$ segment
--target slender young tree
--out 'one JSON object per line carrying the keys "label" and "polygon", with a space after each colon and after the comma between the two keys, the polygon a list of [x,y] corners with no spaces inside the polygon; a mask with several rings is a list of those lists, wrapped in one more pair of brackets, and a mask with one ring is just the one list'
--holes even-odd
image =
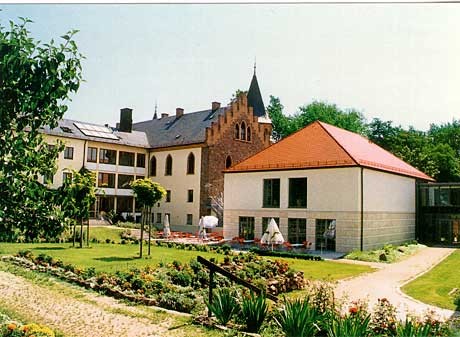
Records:
{"label": "slender young tree", "polygon": [[142,258],[143,254],[143,234],[146,223],[148,223],[149,229],[149,256],[150,254],[150,242],[151,226],[151,222],[150,218],[151,208],[166,195],[166,190],[162,186],[155,182],[154,182],[147,178],[142,179],[138,179],[132,182],[130,186],[133,190],[135,198],[137,203],[142,206],[142,211],[140,235],[140,248],[139,257]]}

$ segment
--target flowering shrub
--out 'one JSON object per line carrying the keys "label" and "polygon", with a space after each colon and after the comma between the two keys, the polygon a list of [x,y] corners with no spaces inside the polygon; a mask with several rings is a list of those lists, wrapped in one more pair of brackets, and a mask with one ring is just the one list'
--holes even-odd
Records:
{"label": "flowering shrub", "polygon": [[24,325],[20,323],[14,322],[4,323],[0,328],[0,337],[55,337],[54,332],[50,328],[45,326],[32,323],[33,324],[26,324]]}

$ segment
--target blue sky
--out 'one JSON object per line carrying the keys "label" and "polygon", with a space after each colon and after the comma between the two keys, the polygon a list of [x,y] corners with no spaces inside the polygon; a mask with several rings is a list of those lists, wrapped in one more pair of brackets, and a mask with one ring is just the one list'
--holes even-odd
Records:
{"label": "blue sky", "polygon": [[209,108],[212,101],[221,101],[225,106],[236,89],[248,89],[252,75],[254,59],[257,58],[257,74],[265,104],[269,103],[269,95],[279,96],[287,113],[294,113],[299,106],[318,100],[336,103],[341,107],[358,109],[370,120],[375,117],[426,130],[431,122],[440,123],[460,118],[460,6],[456,4],[379,4],[368,5],[258,4],[195,5],[123,4],[78,5],[72,4],[12,5],[0,4],[0,22],[7,27],[7,21],[22,16],[35,21],[29,27],[34,37],[44,41],[56,38],[71,29],[80,29],[75,41],[86,58],[83,63],[83,75],[86,81],[70,104],[66,117],[91,122],[116,124],[121,107],[132,107],[134,121],[151,119],[157,99],[160,112],[175,114],[175,107],[183,107],[186,113]]}

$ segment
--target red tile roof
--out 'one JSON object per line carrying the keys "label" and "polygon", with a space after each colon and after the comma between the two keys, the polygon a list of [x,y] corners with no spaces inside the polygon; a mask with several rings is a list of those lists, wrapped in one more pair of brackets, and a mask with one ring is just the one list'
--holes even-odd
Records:
{"label": "red tile roof", "polygon": [[433,179],[362,136],[357,134],[322,122],[317,121],[310,124],[304,128],[230,168],[226,172],[260,171],[312,168],[357,166],[366,167],[426,180],[433,180]]}

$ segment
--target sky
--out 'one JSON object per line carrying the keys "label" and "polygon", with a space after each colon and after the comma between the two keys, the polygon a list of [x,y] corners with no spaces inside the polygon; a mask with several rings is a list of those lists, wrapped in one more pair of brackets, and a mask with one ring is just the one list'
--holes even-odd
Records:
{"label": "sky", "polygon": [[79,29],[75,39],[80,51],[87,58],[82,62],[84,82],[70,103],[65,117],[82,121],[114,125],[119,120],[120,108],[132,107],[134,121],[151,120],[157,101],[159,113],[175,114],[176,107],[183,107],[186,113],[210,108],[213,100],[227,106],[235,90],[248,90],[256,60],[259,85],[266,107],[271,95],[279,97],[286,114],[296,113],[298,107],[316,100],[337,104],[342,109],[353,108],[362,112],[368,121],[377,118],[427,131],[431,123],[445,123],[460,118],[460,4],[267,4],[0,4],[0,24],[8,28],[8,21],[27,16],[35,22],[28,27],[34,37],[43,42],[56,39],[71,29]]}

